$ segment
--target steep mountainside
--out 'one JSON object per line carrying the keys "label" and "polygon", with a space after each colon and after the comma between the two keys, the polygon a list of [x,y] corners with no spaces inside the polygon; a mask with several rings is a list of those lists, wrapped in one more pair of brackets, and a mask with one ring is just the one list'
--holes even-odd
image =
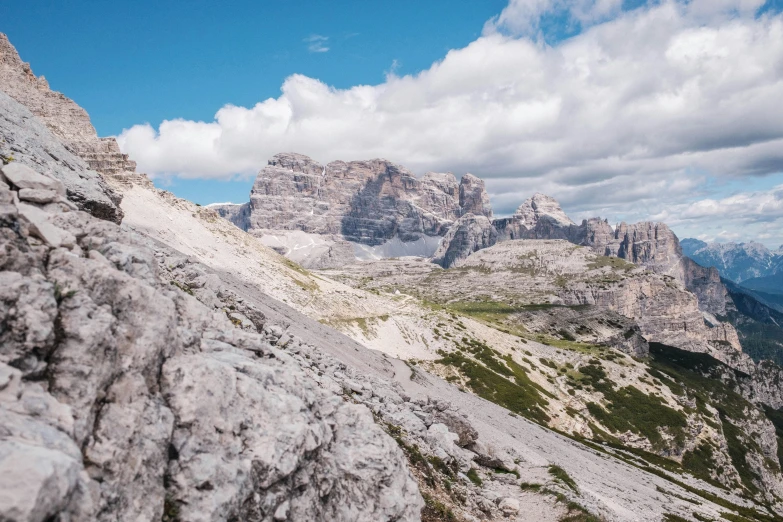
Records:
{"label": "steep mountainside", "polygon": [[783,253],[771,251],[762,244],[753,242],[743,243],[707,243],[693,239],[683,239],[682,244],[684,253],[701,265],[707,267],[714,267],[719,271],[721,276],[734,282],[741,283],[748,279],[761,278],[783,272]]}
{"label": "steep mountainside", "polygon": [[[780,368],[769,363],[740,372],[712,358],[737,352],[731,330],[696,319],[707,317],[677,278],[563,241],[509,241],[491,247],[493,228],[482,183],[467,175],[456,188],[449,175],[430,175],[422,187],[401,176],[366,181],[382,195],[363,194],[354,230],[382,230],[389,219],[420,239],[405,243],[398,233],[381,245],[364,245],[367,256],[428,240],[422,225],[457,199],[453,242],[479,249],[448,271],[423,259],[383,259],[315,273],[274,252],[258,238],[224,221],[214,208],[201,207],[154,188],[142,176],[93,173],[60,137],[11,97],[5,97],[1,120],[15,155],[0,170],[0,520],[135,520],[496,521],[781,520],[783,432]],[[644,245],[652,229],[643,226],[623,248],[663,268],[671,245]],[[122,196],[123,225],[104,220],[118,218],[84,204],[83,192],[109,199],[114,190]],[[276,248],[291,255],[291,237],[280,236]],[[296,227],[294,241],[310,241],[314,235]],[[335,221],[325,209],[312,226]],[[315,245],[337,258],[346,252]],[[353,164],[353,176],[369,167]]]}
{"label": "steep mountainside", "polygon": [[35,77],[29,64],[23,62],[5,34],[0,33],[0,85],[5,93],[27,108],[61,141],[62,145],[72,153],[83,159],[91,169],[105,175],[122,175],[135,173],[136,164],[120,151],[118,144],[114,138],[99,138],[86,111],[61,93],[51,90],[45,77]]}

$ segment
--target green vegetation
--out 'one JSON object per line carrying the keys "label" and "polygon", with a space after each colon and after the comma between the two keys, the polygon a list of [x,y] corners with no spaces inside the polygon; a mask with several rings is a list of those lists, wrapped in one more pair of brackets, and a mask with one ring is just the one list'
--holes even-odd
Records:
{"label": "green vegetation", "polygon": [[604,392],[604,396],[608,403],[606,408],[592,402],[586,405],[592,416],[613,433],[623,433],[627,431],[631,431],[647,438],[656,447],[661,447],[663,441],[659,428],[665,429],[674,436],[677,442],[681,444],[685,437],[684,429],[687,424],[687,420],[684,414],[665,405],[661,398],[645,394],[633,386],[627,386],[616,391]]}
{"label": "green vegetation", "polygon": [[160,522],[174,522],[179,520],[179,507],[174,498],[170,494],[166,494],[164,501],[164,505],[162,517]]}
{"label": "green vegetation", "polygon": [[514,413],[522,415],[537,422],[546,423],[549,419],[544,410],[548,403],[544,396],[554,397],[551,394],[530,379],[525,368],[518,364],[509,356],[500,357],[499,353],[480,341],[474,339],[462,338],[462,344],[458,344],[458,351],[450,353],[440,352],[442,358],[434,362],[456,368],[467,380],[468,386],[478,395],[499,405],[504,407]]}
{"label": "green vegetation", "polygon": [[700,477],[710,477],[713,466],[713,460],[714,454],[712,446],[703,440],[693,451],[689,451],[684,453],[681,466],[695,476]]}
{"label": "green vegetation", "polygon": [[520,488],[524,491],[531,491],[538,492],[541,490],[542,486],[541,484],[525,482],[524,482],[520,484]]}
{"label": "green vegetation", "polygon": [[425,505],[421,512],[421,518],[422,522],[456,521],[457,519],[452,510],[445,505],[440,501],[434,498],[430,495],[426,493],[422,493]]}
{"label": "green vegetation", "polygon": [[619,257],[597,256],[595,260],[587,264],[587,269],[590,270],[600,269],[605,267],[609,267],[613,269],[621,269],[627,271],[634,269],[637,265],[630,263]]}
{"label": "green vegetation", "polygon": [[551,465],[548,470],[549,474],[556,480],[562,483],[568,487],[576,493],[579,494],[579,490],[577,485],[574,481],[563,468],[557,465]]}
{"label": "green vegetation", "polygon": [[764,412],[768,419],[772,422],[775,427],[778,445],[777,457],[782,470],[783,468],[783,410],[778,410],[764,406]]}
{"label": "green vegetation", "polygon": [[751,492],[755,494],[760,493],[754,482],[761,479],[750,467],[747,461],[748,446],[755,447],[758,453],[762,453],[754,441],[746,439],[742,434],[741,430],[735,426],[721,415],[721,419],[723,428],[723,432],[728,444],[728,449],[733,465],[737,471],[744,486]]}
{"label": "green vegetation", "polygon": [[73,297],[78,292],[75,290],[71,290],[65,291],[59,283],[55,281],[54,286],[54,294],[55,300],[58,306],[65,300]]}
{"label": "green vegetation", "polygon": [[567,505],[568,511],[558,522],[602,522],[604,520],[590,513],[582,506],[574,502],[568,502]]}
{"label": "green vegetation", "polygon": [[477,470],[475,468],[471,468],[466,474],[466,475],[475,485],[480,486],[484,483],[483,482],[478,474]]}
{"label": "green vegetation", "polygon": [[689,520],[680,516],[673,514],[666,513],[668,514],[664,514],[664,521],[667,522],[690,522]]}
{"label": "green vegetation", "polygon": [[192,290],[188,285],[177,282],[179,281],[171,280],[169,285],[175,286],[181,290],[187,293],[192,296],[194,294]]}

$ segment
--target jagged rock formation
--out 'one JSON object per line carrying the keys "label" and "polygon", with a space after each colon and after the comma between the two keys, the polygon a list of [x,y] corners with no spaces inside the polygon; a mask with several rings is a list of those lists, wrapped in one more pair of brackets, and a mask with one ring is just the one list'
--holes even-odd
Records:
{"label": "jagged rock formation", "polygon": [[[492,210],[488,194],[486,191],[484,181],[470,173],[466,173],[460,180],[459,189],[459,197],[460,215],[473,214],[477,216],[482,215],[490,219],[492,218]],[[450,182],[454,177],[450,174],[443,174],[427,173],[424,178],[433,180],[435,176],[441,176],[445,178]]]}
{"label": "jagged rock formation", "polygon": [[119,205],[121,198],[117,192],[110,188],[98,173],[90,170],[84,160],[70,152],[30,111],[2,91],[8,84],[0,83],[0,113],[4,114],[0,122],[0,155],[3,163],[27,165],[38,171],[58,180],[64,184],[69,199],[80,208],[99,218],[119,223],[122,218],[122,212]]}
{"label": "jagged rock formation", "polygon": [[440,246],[433,256],[433,262],[444,267],[451,267],[459,260],[465,259],[472,253],[478,250],[490,247],[497,241],[497,232],[488,218],[483,215],[466,214],[459,219],[449,230]]}
{"label": "jagged rock formation", "polygon": [[569,230],[574,224],[563,211],[555,199],[537,192],[519,207],[511,218],[496,219],[493,224],[498,229],[498,241],[517,239],[569,239]]}
{"label": "jagged rock formation", "polygon": [[240,227],[257,235],[262,235],[268,230],[299,230],[310,233],[338,235],[349,241],[376,247],[396,237],[405,244],[427,237],[444,235],[452,223],[461,216],[470,213],[491,217],[492,213],[483,182],[474,176],[466,175],[459,184],[452,174],[428,173],[419,179],[403,167],[382,159],[349,162],[337,161],[322,165],[301,154],[277,154],[259,174],[252,189],[248,208],[218,207],[219,211]]}
{"label": "jagged rock formation", "polygon": [[45,77],[35,77],[29,64],[23,62],[5,34],[0,33],[0,89],[30,110],[62,143],[69,151],[80,157],[88,164],[89,168],[105,175],[118,175],[135,172],[136,164],[121,152],[115,139],[111,137],[99,138],[85,110],[61,93],[51,90]]}
{"label": "jagged rock formation", "polygon": [[4,431],[0,440],[0,480],[3,492],[0,515],[3,520],[160,520],[164,518],[188,520],[416,520],[422,503],[398,445],[381,431],[365,408],[352,405],[316,386],[290,358],[257,333],[237,331],[223,312],[214,312],[161,278],[155,254],[139,238],[133,239],[115,225],[72,210],[67,204],[36,204],[27,190],[58,192],[58,181],[17,165],[4,167],[0,188],[0,414]]}

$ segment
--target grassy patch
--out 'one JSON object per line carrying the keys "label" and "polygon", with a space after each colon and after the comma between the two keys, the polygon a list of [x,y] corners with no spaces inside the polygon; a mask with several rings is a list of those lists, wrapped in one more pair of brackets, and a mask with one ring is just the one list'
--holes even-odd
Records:
{"label": "grassy patch", "polygon": [[684,440],[685,435],[684,431],[687,421],[684,414],[665,405],[662,399],[644,393],[631,385],[603,395],[609,401],[605,408],[593,402],[587,404],[588,411],[604,426],[614,433],[622,433],[630,431],[646,437],[654,446],[661,447],[663,440],[659,428],[666,430],[680,443]]}
{"label": "grassy patch", "polygon": [[684,453],[682,461],[682,467],[687,471],[697,477],[711,478],[711,471],[713,470],[714,456],[714,452],[712,446],[703,440],[695,449]]}
{"label": "grassy patch", "polygon": [[549,474],[556,480],[562,483],[568,487],[576,493],[579,494],[579,490],[577,485],[573,479],[568,474],[563,468],[557,465],[551,465],[548,470]]}
{"label": "grassy patch", "polygon": [[513,412],[544,424],[549,420],[544,408],[549,404],[543,395],[548,393],[528,377],[526,371],[509,357],[504,360],[498,359],[493,351],[481,343],[467,346],[478,361],[459,352],[442,353],[443,357],[435,362],[458,369],[467,380],[467,384],[476,394]]}
{"label": "grassy patch", "polygon": [[430,495],[426,493],[422,493],[425,505],[421,512],[421,518],[422,522],[456,521],[457,519],[452,510],[440,501],[434,498]]}
{"label": "grassy patch", "polygon": [[728,445],[728,451],[733,465],[737,471],[744,486],[752,493],[757,494],[759,491],[754,481],[760,481],[761,478],[751,469],[747,461],[748,447],[755,445],[755,442],[749,441],[742,434],[741,430],[722,416],[721,416],[723,431],[725,437]]}
{"label": "grassy patch", "polygon": [[629,271],[636,267],[636,265],[618,257],[598,256],[592,261],[587,264],[587,270],[593,270],[600,269],[605,267],[609,267],[614,270],[618,270],[619,269]]}
{"label": "grassy patch", "polygon": [[477,486],[481,487],[483,483],[483,482],[478,474],[477,470],[475,468],[471,468],[466,474],[466,475],[471,482],[472,482]]}
{"label": "grassy patch", "polygon": [[174,280],[171,280],[169,284],[178,288],[184,292],[192,296],[194,295],[194,294],[191,288],[187,285]]}

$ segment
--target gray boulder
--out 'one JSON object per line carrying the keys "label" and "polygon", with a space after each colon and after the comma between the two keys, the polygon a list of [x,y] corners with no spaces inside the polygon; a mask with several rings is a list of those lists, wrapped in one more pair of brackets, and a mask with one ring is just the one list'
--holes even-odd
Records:
{"label": "gray boulder", "polygon": [[[121,200],[119,194],[109,187],[100,174],[90,169],[86,162],[64,146],[62,142],[36,117],[25,107],[0,90],[0,112],[3,116],[0,120],[0,154],[9,162],[5,169],[12,168],[12,176],[19,176],[20,167],[29,167],[40,175],[46,175],[51,181],[51,186],[64,187],[67,198],[81,209],[99,218],[120,223],[123,215],[119,205]],[[18,187],[40,190],[46,187],[37,187],[31,179],[23,182],[26,186]],[[24,198],[31,200],[29,191]]]}

